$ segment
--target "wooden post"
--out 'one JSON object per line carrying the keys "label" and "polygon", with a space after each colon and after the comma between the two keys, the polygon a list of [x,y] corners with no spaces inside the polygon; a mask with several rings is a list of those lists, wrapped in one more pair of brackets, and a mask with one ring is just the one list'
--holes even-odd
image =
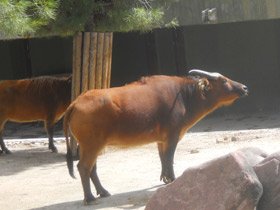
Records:
{"label": "wooden post", "polygon": [[108,74],[107,87],[110,88],[111,80],[111,71],[112,59],[112,55],[113,39],[113,34],[111,31],[109,41],[109,50],[110,48],[109,53],[109,57],[108,61],[109,63],[108,70]]}
{"label": "wooden post", "polygon": [[[72,96],[71,98],[73,102],[80,93],[81,89],[80,85],[81,83],[81,63],[82,43],[82,33],[80,32],[76,33],[73,40],[73,63],[72,72],[73,70],[72,77]],[[71,148],[73,156],[76,157],[78,156],[78,149],[77,144],[74,138],[72,136],[71,139]]]}
{"label": "wooden post", "polygon": [[[73,41],[73,67],[72,90],[72,102],[83,92],[90,89],[110,88],[111,71],[112,49],[113,33],[81,32],[75,34]],[[71,148],[73,156],[78,157],[77,144],[73,137],[71,139]]]}
{"label": "wooden post", "polygon": [[98,33],[97,50],[98,50],[97,55],[97,60],[96,75],[96,79],[95,88],[97,89],[101,89],[102,85],[102,77],[103,61],[103,54],[104,48],[103,50],[104,44],[104,33]]}
{"label": "wooden post", "polygon": [[109,33],[105,33],[104,44],[103,58],[103,62],[102,79],[102,88],[107,88],[107,87],[108,81],[107,83],[108,78],[108,74],[109,62],[108,60],[110,55],[109,56],[110,39],[110,35]]}
{"label": "wooden post", "polygon": [[96,72],[96,66],[97,48],[97,33],[91,33],[90,42],[90,58],[89,75],[89,89],[93,89],[95,88]]}
{"label": "wooden post", "polygon": [[83,59],[82,68],[82,79],[81,77],[82,82],[81,89],[81,93],[88,89],[89,85],[89,67],[90,59],[89,61],[90,55],[90,34],[89,32],[85,32],[84,34],[83,32],[83,48],[82,61]]}

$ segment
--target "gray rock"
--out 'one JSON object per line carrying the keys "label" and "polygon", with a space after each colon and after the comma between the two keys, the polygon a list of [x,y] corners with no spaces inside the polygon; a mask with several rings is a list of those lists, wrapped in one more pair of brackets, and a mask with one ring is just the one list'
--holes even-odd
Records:
{"label": "gray rock", "polygon": [[259,179],[263,186],[263,194],[261,198],[257,207],[257,210],[280,210],[280,157],[280,152],[278,152],[271,155],[262,161],[261,163],[254,167],[256,173]]}
{"label": "gray rock", "polygon": [[262,161],[267,157],[268,157],[268,153],[267,153],[264,151],[256,147],[245,147],[238,150],[241,151],[242,151],[247,159],[251,165],[251,166],[255,166],[256,165]]}
{"label": "gray rock", "polygon": [[254,210],[262,194],[263,189],[253,169],[243,152],[239,151],[236,151],[229,154],[207,162],[201,165],[195,167],[189,168],[179,177],[172,183],[163,187],[158,189],[147,204],[146,206],[146,210],[173,210],[177,209],[184,210],[228,210],[232,209],[237,210]]}

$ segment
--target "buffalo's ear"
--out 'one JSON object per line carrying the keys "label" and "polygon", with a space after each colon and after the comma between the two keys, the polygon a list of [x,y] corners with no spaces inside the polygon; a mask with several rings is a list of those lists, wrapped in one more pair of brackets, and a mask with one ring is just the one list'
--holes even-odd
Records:
{"label": "buffalo's ear", "polygon": [[198,82],[198,89],[200,93],[200,95],[202,99],[206,99],[205,96],[205,95],[211,88],[210,83],[207,79],[203,78],[204,79],[199,79]]}

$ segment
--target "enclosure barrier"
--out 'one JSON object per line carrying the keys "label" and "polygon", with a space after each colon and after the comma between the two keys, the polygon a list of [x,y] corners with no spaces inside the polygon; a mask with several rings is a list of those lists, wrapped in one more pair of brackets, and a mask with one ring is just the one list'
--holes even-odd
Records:
{"label": "enclosure barrier", "polygon": [[[111,72],[112,54],[113,32],[79,32],[74,35],[73,42],[73,54],[72,87],[72,102],[83,92],[87,90],[94,89],[110,88]],[[71,136],[71,148],[73,156],[77,156],[77,143]]]}

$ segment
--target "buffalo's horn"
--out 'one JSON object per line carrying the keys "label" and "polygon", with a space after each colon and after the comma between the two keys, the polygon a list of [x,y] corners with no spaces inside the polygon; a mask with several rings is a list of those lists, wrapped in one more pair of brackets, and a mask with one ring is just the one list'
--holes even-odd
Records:
{"label": "buffalo's horn", "polygon": [[189,75],[198,76],[205,77],[209,79],[216,79],[221,76],[223,76],[219,73],[213,72],[209,72],[197,69],[194,69],[189,71]]}

